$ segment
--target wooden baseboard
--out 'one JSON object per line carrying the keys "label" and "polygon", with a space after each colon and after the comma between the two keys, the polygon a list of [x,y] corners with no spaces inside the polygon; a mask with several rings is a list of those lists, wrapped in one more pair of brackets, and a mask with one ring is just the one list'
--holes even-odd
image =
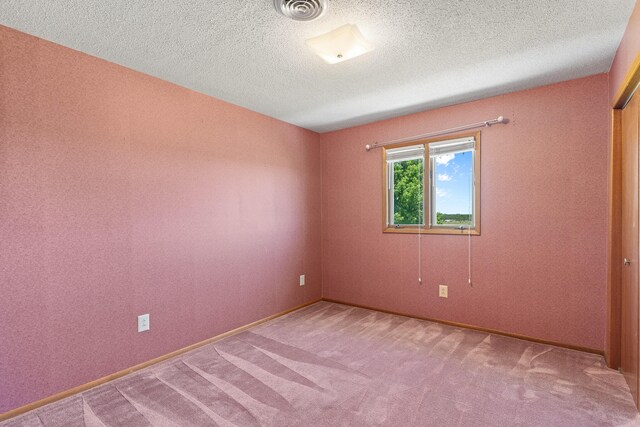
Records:
{"label": "wooden baseboard", "polygon": [[260,324],[308,306],[315,304],[322,300],[318,299],[284,311],[275,314],[202,341],[142,363],[129,368],[70,389],[20,407],[1,414],[0,415],[0,422],[17,416],[27,412],[73,395],[87,390],[145,368],[183,354],[187,352],[230,336],[234,335]]}
{"label": "wooden baseboard", "polygon": [[575,350],[604,356],[604,351],[602,350],[568,344],[517,334],[491,329],[455,322],[431,318],[407,314],[384,309],[346,302],[322,297],[322,301],[346,305],[371,310],[406,317],[429,321],[455,327],[469,329],[492,334],[500,335],[532,342]]}

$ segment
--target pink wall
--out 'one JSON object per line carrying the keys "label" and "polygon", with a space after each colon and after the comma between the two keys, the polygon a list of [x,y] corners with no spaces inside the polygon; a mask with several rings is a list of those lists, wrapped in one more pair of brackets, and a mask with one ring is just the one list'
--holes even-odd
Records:
{"label": "pink wall", "polygon": [[[604,344],[606,298],[607,176],[608,158],[608,77],[604,74],[591,77],[402,117],[321,135],[323,190],[323,297],[421,316],[458,322],[601,350]],[[462,236],[431,235],[422,237],[423,285],[418,285],[418,237],[414,235],[382,234],[381,150],[365,152],[364,144],[409,136],[493,118],[503,114],[511,123],[482,130],[482,235],[472,238],[472,288],[467,285],[467,238]],[[449,299],[438,298],[437,284],[449,284]]]}
{"label": "pink wall", "polygon": [[[0,413],[175,350],[321,296],[320,144],[319,135],[19,32],[0,26]],[[136,333],[136,315],[151,313],[151,332]],[[298,287],[298,274],[306,273],[306,287]]]}
{"label": "pink wall", "polygon": [[612,102],[623,82],[626,75],[635,59],[640,55],[640,1],[638,1],[633,11],[622,40],[619,46],[609,73],[610,77],[609,89],[611,102]]}
{"label": "pink wall", "polygon": [[[150,359],[321,296],[416,315],[454,321],[602,350],[605,326],[608,105],[609,85],[618,85],[638,50],[638,34],[628,30],[609,77],[601,75],[319,135],[92,57],[0,26],[0,413]],[[472,238],[473,287],[467,286],[467,239],[459,236],[422,236],[424,285],[417,285],[417,236],[382,234],[380,151],[365,152],[365,144],[487,119],[503,114],[512,122],[482,131],[482,236]],[[135,331],[137,314],[151,313],[151,331],[140,335]],[[437,298],[438,283],[449,284],[449,299]],[[298,274],[306,274],[306,287],[297,287]],[[639,19],[637,6],[631,23]]]}

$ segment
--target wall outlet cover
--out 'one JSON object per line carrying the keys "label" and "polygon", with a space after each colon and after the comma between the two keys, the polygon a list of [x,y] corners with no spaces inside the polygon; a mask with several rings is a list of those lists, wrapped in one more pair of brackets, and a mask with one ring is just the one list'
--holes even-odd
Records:
{"label": "wall outlet cover", "polygon": [[305,275],[300,275],[299,280],[299,284],[300,286],[304,286],[305,284]]}
{"label": "wall outlet cover", "polygon": [[150,329],[150,315],[148,314],[138,315],[138,332],[142,332],[147,331]]}
{"label": "wall outlet cover", "polygon": [[439,285],[439,297],[446,298],[448,298],[448,286],[446,285]]}

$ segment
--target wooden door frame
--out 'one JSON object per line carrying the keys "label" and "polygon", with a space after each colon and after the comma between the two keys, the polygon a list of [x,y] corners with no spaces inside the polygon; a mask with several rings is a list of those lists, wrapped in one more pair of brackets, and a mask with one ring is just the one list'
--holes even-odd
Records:
{"label": "wooden door frame", "polygon": [[622,183],[621,168],[622,154],[621,150],[622,138],[622,111],[640,85],[640,53],[631,66],[612,103],[610,118],[609,165],[608,194],[608,228],[607,251],[607,321],[605,347],[605,356],[607,364],[610,368],[616,369],[620,368],[621,328],[621,245],[622,241],[621,226],[621,215]]}

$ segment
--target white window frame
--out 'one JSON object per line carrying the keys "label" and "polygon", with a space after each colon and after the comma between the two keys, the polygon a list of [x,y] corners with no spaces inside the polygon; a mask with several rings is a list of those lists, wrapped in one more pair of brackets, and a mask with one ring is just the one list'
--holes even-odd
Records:
{"label": "white window frame", "polygon": [[[429,148],[430,180],[429,192],[430,218],[429,228],[450,228],[463,230],[476,228],[476,202],[476,178],[475,169],[476,145],[475,136],[463,137],[465,138],[448,139],[443,141],[433,142],[426,144]],[[471,210],[472,223],[471,227],[462,225],[454,226],[436,223],[437,213],[436,193],[437,185],[436,166],[436,156],[432,152],[434,147],[443,147],[439,150],[438,155],[447,154],[471,153],[472,159],[471,163],[472,167],[472,173]]]}
{"label": "white window frame", "polygon": [[[399,146],[385,150],[386,172],[386,198],[387,202],[386,217],[386,223],[388,227],[392,227],[397,229],[402,228],[421,227],[425,227],[425,199],[424,195],[425,185],[425,166],[426,162],[425,153],[425,148],[424,144],[414,144],[407,146]],[[422,219],[422,223],[418,224],[394,224],[395,204],[395,164],[401,162],[411,160],[422,160],[423,173],[422,174],[423,178],[422,185],[423,190]]]}

